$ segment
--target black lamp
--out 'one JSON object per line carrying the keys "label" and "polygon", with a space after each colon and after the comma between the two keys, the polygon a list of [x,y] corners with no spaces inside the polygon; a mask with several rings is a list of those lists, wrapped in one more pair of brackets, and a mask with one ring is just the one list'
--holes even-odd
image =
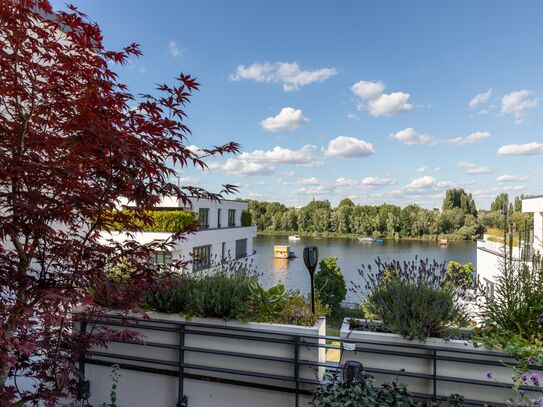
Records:
{"label": "black lamp", "polygon": [[315,246],[310,246],[304,248],[303,254],[304,262],[308,270],[310,275],[311,287],[311,293],[312,311],[315,315],[315,296],[314,279],[314,275],[318,262],[318,248]]}

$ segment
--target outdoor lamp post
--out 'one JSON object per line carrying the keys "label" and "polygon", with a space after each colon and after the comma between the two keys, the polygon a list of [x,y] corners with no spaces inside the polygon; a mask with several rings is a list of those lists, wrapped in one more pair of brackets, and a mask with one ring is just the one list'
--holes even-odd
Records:
{"label": "outdoor lamp post", "polygon": [[318,262],[318,248],[315,246],[304,247],[303,256],[304,262],[308,270],[310,275],[311,287],[311,297],[312,313],[315,314],[315,294],[314,279],[314,275]]}

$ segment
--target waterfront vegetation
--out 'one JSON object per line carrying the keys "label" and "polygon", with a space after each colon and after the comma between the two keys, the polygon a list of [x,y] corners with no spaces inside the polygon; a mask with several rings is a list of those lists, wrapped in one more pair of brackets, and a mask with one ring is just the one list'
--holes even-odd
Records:
{"label": "waterfront vegetation", "polygon": [[[387,204],[377,205],[362,205],[353,203],[350,199],[344,198],[335,209],[327,200],[314,200],[300,208],[288,207],[278,202],[264,202],[249,200],[249,210],[252,215],[253,222],[260,234],[297,234],[303,236],[366,237],[396,239],[417,239],[434,240],[445,238],[452,240],[470,240],[480,237],[487,228],[504,228],[503,212],[496,208],[505,198],[502,194],[497,198],[499,202],[493,205],[494,210],[488,211],[477,209],[473,197],[461,189],[451,189],[445,193],[442,208],[426,209],[416,205],[409,205],[402,208],[396,205]],[[507,206],[510,210],[510,219],[519,231],[527,223],[531,225],[531,215],[522,213],[518,205]]]}

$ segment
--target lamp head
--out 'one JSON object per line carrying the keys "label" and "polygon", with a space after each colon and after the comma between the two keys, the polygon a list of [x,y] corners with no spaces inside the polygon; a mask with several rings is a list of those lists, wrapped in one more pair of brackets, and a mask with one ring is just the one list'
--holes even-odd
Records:
{"label": "lamp head", "polygon": [[304,262],[306,266],[310,273],[313,273],[317,266],[318,262],[318,248],[315,246],[304,247],[303,256]]}

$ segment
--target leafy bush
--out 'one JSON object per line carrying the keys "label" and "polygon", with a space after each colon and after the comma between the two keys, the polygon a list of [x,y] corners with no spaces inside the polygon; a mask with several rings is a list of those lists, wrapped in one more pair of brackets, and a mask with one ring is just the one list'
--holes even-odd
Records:
{"label": "leafy bush", "polygon": [[[148,217],[149,222],[145,222],[139,217],[134,217],[131,219],[136,229],[146,232],[169,232],[173,233],[180,232],[187,230],[189,227],[198,225],[197,224],[194,213],[181,210],[174,210],[170,211],[146,211],[144,215]],[[116,222],[115,219],[118,216],[132,216],[135,212],[128,210],[110,212],[111,222],[110,226],[112,230],[126,230],[122,225],[127,223],[125,222]]]}
{"label": "leafy bush", "polygon": [[191,292],[195,283],[194,280],[187,277],[183,277],[179,277],[173,278],[167,288],[159,291],[151,291],[146,293],[145,300],[146,305],[155,309],[160,312],[171,313],[179,313],[186,312],[190,309],[191,301]]}
{"label": "leafy bush", "polygon": [[341,270],[337,265],[337,257],[327,257],[322,260],[319,265],[319,270],[315,276],[315,285],[317,297],[321,303],[328,306],[333,315],[339,311],[342,302],[345,298],[347,293],[346,285]]}
{"label": "leafy bush", "polygon": [[276,320],[281,317],[281,313],[285,307],[285,305],[288,300],[288,294],[283,284],[277,284],[266,291],[256,280],[252,280],[249,282],[251,315],[252,319],[257,322],[271,322]]}
{"label": "leafy bush", "polygon": [[221,318],[226,320],[239,318],[246,313],[250,297],[249,280],[242,275],[231,276],[222,274],[216,275],[204,276],[197,280],[193,286],[190,295],[190,309],[194,316]]}
{"label": "leafy bush", "polygon": [[450,283],[454,288],[470,288],[474,286],[474,274],[475,270],[471,262],[467,263],[463,265],[455,261],[449,261],[447,266],[446,277],[446,282]]}
{"label": "leafy bush", "polygon": [[278,323],[298,325],[309,326],[313,326],[318,321],[319,317],[326,316],[329,314],[329,309],[318,301],[316,301],[316,305],[315,314],[312,313],[311,301],[309,297],[303,297],[299,292],[294,292],[289,294],[288,300],[286,302],[280,316],[280,319],[274,322]]}
{"label": "leafy bush", "polygon": [[318,387],[314,393],[311,405],[315,407],[382,407],[386,406],[409,407],[421,407],[425,405],[423,402],[417,402],[412,400],[409,396],[406,385],[396,383],[398,382],[387,383],[380,387],[375,387],[373,378],[366,374],[361,379],[351,383],[340,381],[336,375],[333,379]]}
{"label": "leafy bush", "polygon": [[534,337],[541,337],[543,318],[543,270],[541,258],[536,256],[531,265],[511,260],[507,254],[507,258],[500,261],[500,272],[494,284],[493,292],[486,292],[481,316],[487,326],[494,326],[498,329],[522,336],[527,339]]}
{"label": "leafy bush", "polygon": [[377,269],[374,273],[370,265],[358,271],[365,281],[363,285],[353,283],[353,292],[370,292],[362,306],[366,315],[382,321],[386,328],[392,332],[397,333],[410,340],[424,340],[431,336],[440,336],[443,330],[451,325],[463,325],[467,323],[466,305],[461,301],[467,291],[462,287],[454,287],[447,278],[445,263],[431,262],[415,258],[414,261],[401,263],[397,261],[387,263],[377,259]]}
{"label": "leafy bush", "polygon": [[245,227],[246,226],[252,226],[252,216],[251,212],[244,210],[241,214],[241,225]]}

